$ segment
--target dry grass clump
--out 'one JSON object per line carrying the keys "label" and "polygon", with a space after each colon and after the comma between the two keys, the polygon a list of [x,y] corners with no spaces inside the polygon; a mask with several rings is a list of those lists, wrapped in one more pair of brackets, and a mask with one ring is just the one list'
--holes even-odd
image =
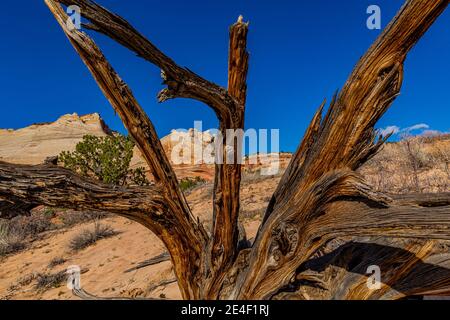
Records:
{"label": "dry grass clump", "polygon": [[72,239],[69,244],[69,248],[74,251],[77,251],[83,249],[96,243],[98,240],[108,238],[119,234],[119,232],[113,229],[111,226],[102,224],[98,222],[96,222],[93,229],[86,229]]}
{"label": "dry grass clump", "polygon": [[4,222],[0,222],[0,257],[17,252],[23,250],[26,246],[24,242],[24,238],[20,234],[16,234],[15,231],[10,228],[8,223]]}
{"label": "dry grass clump", "polygon": [[242,221],[249,220],[253,220],[257,219],[259,220],[263,218],[265,212],[264,208],[257,208],[259,209],[247,210],[241,210],[239,218]]}
{"label": "dry grass clump", "polygon": [[442,135],[444,136],[426,137],[419,136],[411,137],[404,137],[399,143],[387,143],[379,153],[365,164],[360,170],[370,184],[374,186],[377,191],[400,194],[407,193],[436,192],[447,192],[450,188],[450,135]]}
{"label": "dry grass clump", "polygon": [[26,248],[27,240],[32,241],[36,239],[42,233],[47,231],[56,229],[58,227],[50,221],[52,217],[48,210],[41,212],[34,212],[29,216],[18,216],[8,220],[0,220],[0,256],[4,256],[9,254],[13,254]]}
{"label": "dry grass clump", "polygon": [[66,210],[58,214],[58,216],[61,222],[64,227],[71,227],[75,225],[79,224],[96,220],[103,219],[106,215],[101,213],[81,212],[70,210]]}
{"label": "dry grass clump", "polygon": [[49,262],[48,267],[49,268],[54,268],[54,267],[65,263],[67,260],[61,257],[55,257]]}
{"label": "dry grass clump", "polygon": [[65,270],[55,273],[46,273],[42,274],[42,273],[37,274],[36,279],[37,279],[36,286],[35,285],[36,290],[43,291],[48,290],[54,288],[60,287],[62,283],[64,283],[67,279],[67,275]]}

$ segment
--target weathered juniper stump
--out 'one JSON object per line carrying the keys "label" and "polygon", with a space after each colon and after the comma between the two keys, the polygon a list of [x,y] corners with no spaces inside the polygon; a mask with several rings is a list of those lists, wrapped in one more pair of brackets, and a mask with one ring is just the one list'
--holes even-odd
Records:
{"label": "weathered juniper stump", "polygon": [[[254,243],[250,245],[240,237],[238,223],[241,168],[239,164],[216,164],[213,198],[213,226],[209,232],[193,216],[151,121],[125,84],[87,33],[70,27],[63,5],[78,5],[84,18],[88,21],[82,28],[104,34],[161,69],[165,88],[157,95],[160,102],[181,97],[201,101],[213,109],[220,123],[220,130],[243,128],[246,98],[246,80],[249,56],[246,48],[248,24],[239,19],[230,29],[228,88],[223,88],[176,64],[120,16],[89,0],[45,0],[47,5],[135,141],[155,178],[155,185],[148,187],[114,187],[81,177],[70,171],[53,165],[28,166],[0,163],[0,208],[3,217],[12,217],[31,205],[43,205],[105,212],[122,216],[138,222],[149,229],[161,239],[169,252],[181,293],[185,299],[275,299],[286,298],[309,299],[394,299],[414,295],[450,295],[450,252],[446,240],[450,240],[450,193],[395,196],[375,192],[356,171],[383,146],[384,139],[376,137],[374,126],[400,92],[403,75],[403,64],[407,54],[448,5],[448,0],[407,0],[399,12],[357,64],[341,91],[337,93],[324,114],[325,103],[319,108],[271,199]],[[380,290],[370,290],[366,285],[368,265],[378,265],[382,272]]]}

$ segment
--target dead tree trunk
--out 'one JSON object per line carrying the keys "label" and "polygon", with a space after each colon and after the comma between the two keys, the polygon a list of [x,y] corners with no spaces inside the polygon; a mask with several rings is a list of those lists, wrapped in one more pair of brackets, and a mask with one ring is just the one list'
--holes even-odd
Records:
{"label": "dead tree trunk", "polygon": [[[230,29],[228,90],[223,88],[176,64],[122,18],[89,0],[45,0],[47,5],[139,147],[155,178],[156,186],[139,188],[111,187],[79,176],[65,169],[50,165],[34,166],[13,165],[0,162],[0,213],[6,208],[23,207],[35,204],[107,212],[120,215],[136,221],[153,231],[167,247],[183,297],[189,299],[273,299],[281,298],[322,299],[338,298],[345,299],[400,298],[409,295],[450,294],[449,252],[446,240],[450,240],[450,193],[391,196],[374,192],[355,171],[379,150],[385,140],[376,141],[374,126],[399,93],[403,75],[403,63],[409,51],[447,6],[448,0],[408,0],[397,15],[359,62],[340,93],[335,96],[326,114],[322,116],[324,104],[318,110],[271,200],[254,243],[250,248],[239,246],[238,216],[241,167],[237,162],[238,146],[236,142],[232,155],[235,161],[229,164],[230,150],[223,148],[222,156],[226,163],[216,165],[213,198],[213,226],[210,234],[194,219],[151,121],[135,99],[131,91],[114,70],[95,43],[86,33],[71,27],[62,5],[78,5],[84,18],[90,22],[83,27],[106,35],[161,69],[165,87],[157,96],[160,102],[179,97],[189,98],[204,102],[216,112],[225,142],[227,129],[242,129],[244,125],[248,55],[246,48],[248,25],[240,18]],[[364,284],[366,266],[377,263],[381,268],[383,288],[372,292]]]}

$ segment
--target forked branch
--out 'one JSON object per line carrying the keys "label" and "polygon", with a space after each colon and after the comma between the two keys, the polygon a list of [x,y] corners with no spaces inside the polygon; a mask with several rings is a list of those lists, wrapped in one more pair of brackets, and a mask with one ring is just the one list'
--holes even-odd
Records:
{"label": "forked branch", "polygon": [[159,93],[158,98],[160,102],[179,97],[190,98],[203,102],[208,105],[215,111],[219,118],[225,118],[230,116],[230,111],[238,108],[238,102],[223,88],[203,78],[189,70],[181,67],[161,51],[140,33],[124,19],[92,1],[88,0],[55,0],[66,5],[76,5],[80,7],[82,15],[91,23],[84,26],[104,34],[134,52],[140,57],[159,67],[162,71],[163,81],[168,86]]}
{"label": "forked branch", "polygon": [[[309,231],[313,235],[321,228],[319,221],[340,219],[338,211],[325,210],[327,206],[339,195],[347,197],[352,200],[358,202],[362,199],[371,203],[381,203],[370,194],[360,194],[362,184],[344,172],[355,170],[375,154],[384,141],[375,142],[374,125],[389,107],[400,91],[403,75],[403,63],[408,52],[427,30],[448,5],[448,0],[408,0],[397,15],[359,62],[340,93],[335,96],[325,117],[322,119],[322,104],[313,120],[271,200],[250,257],[250,266],[242,276],[242,286],[239,297],[244,298],[254,297],[259,298],[270,297],[276,289],[289,283],[296,268],[310,256],[312,252],[327,241],[330,234],[312,236],[309,243],[300,242]],[[431,221],[427,232],[427,220],[422,221],[423,227],[401,224],[410,209],[408,208],[392,216],[394,220],[388,220],[394,233],[384,232],[386,236],[418,236],[422,234],[433,237],[428,231],[433,230]],[[362,211],[366,215],[370,213],[369,219],[355,215],[346,218],[353,220],[353,226],[345,229],[350,235],[354,232],[370,233],[368,226],[370,220],[373,225],[383,225],[387,231],[390,227],[380,221],[383,208],[376,212]],[[435,237],[447,238],[449,222],[446,215],[442,219],[441,231],[434,233]],[[406,226],[403,231],[396,228],[395,224]],[[438,208],[430,208],[431,212],[439,213]],[[449,207],[444,207],[442,214],[446,214]],[[332,225],[339,231],[340,225]],[[349,190],[355,194],[346,194]]]}
{"label": "forked branch", "polygon": [[[238,21],[230,27],[228,74],[228,92],[239,102],[239,108],[231,112],[231,118],[219,118],[220,135],[215,139],[222,139],[222,143],[215,146],[222,149],[216,151],[221,160],[215,167],[215,175],[213,197],[213,234],[211,250],[211,260],[213,272],[221,271],[222,275],[235,259],[238,249],[238,221],[240,206],[240,193],[241,169],[242,151],[241,144],[242,138],[241,134],[244,127],[244,121],[247,86],[246,82],[248,69],[247,35],[248,31],[248,23],[243,23],[241,15]],[[216,281],[215,285],[219,285],[221,281]]]}
{"label": "forked branch", "polygon": [[[252,248],[238,248],[238,224],[241,165],[237,158],[239,142],[233,145],[234,163],[228,163],[226,129],[243,129],[246,97],[246,78],[248,67],[248,54],[246,48],[248,25],[240,20],[230,28],[228,91],[177,65],[123,19],[89,0],[45,0],[61,27],[136,142],[155,177],[156,185],[148,188],[114,188],[81,178],[64,169],[48,166],[13,166],[0,162],[0,208],[27,203],[113,212],[140,222],[153,231],[167,245],[183,298],[224,298],[265,299],[288,295],[288,291],[305,279],[316,281],[326,290],[327,283],[316,275],[324,270],[303,270],[312,257],[330,241],[341,238],[370,237],[427,239],[427,241],[413,250],[417,257],[426,257],[434,243],[429,239],[450,240],[450,193],[407,196],[388,196],[374,192],[355,171],[380,149],[384,139],[376,141],[375,124],[399,93],[403,75],[403,63],[408,52],[448,5],[448,0],[408,0],[398,14],[359,62],[340,93],[333,99],[326,115],[322,118],[323,104],[318,110],[269,204],[263,223]],[[217,164],[214,188],[214,211],[212,237],[208,237],[203,227],[195,222],[151,121],[137,102],[131,91],[115,72],[94,42],[86,33],[69,27],[68,18],[59,3],[80,6],[82,15],[90,22],[85,26],[110,37],[161,69],[166,87],[159,95],[160,101],[178,97],[192,98],[204,102],[216,112],[223,137],[223,164]],[[422,290],[417,286],[404,288],[409,293],[448,293],[449,284],[442,269],[433,269],[438,279]],[[354,296],[344,289],[330,293],[328,297],[370,297],[368,293],[355,290]],[[385,284],[400,287],[399,277],[412,269],[402,266]],[[408,257],[408,266],[415,263],[414,257]],[[396,296],[385,288],[386,296]]]}
{"label": "forked branch", "polygon": [[[46,0],[66,34],[96,79],[99,85],[118,113],[143,152],[163,190],[167,192],[168,205],[174,204],[172,209],[175,216],[181,211],[184,215],[180,221],[187,234],[193,232],[189,229],[195,229],[194,245],[198,248],[207,246],[210,253],[206,255],[204,263],[205,272],[211,272],[219,280],[211,282],[209,286],[203,286],[208,291],[220,288],[221,279],[220,275],[230,266],[237,254],[238,236],[239,192],[241,175],[239,142],[239,137],[234,138],[234,163],[227,164],[226,129],[242,129],[244,124],[244,109],[246,97],[246,79],[248,67],[248,55],[246,48],[248,25],[240,20],[230,28],[230,46],[228,91],[200,77],[189,70],[180,67],[145,38],[123,19],[91,1],[85,0],[68,1],[64,0]],[[115,73],[93,41],[85,33],[75,30],[67,30],[66,16],[57,2],[68,5],[79,5],[82,15],[91,22],[85,26],[95,31],[105,34],[133,51],[139,56],[161,68],[164,82],[167,86],[158,96],[160,101],[178,97],[188,97],[204,102],[215,111],[219,120],[223,139],[223,164],[217,164],[216,169],[214,195],[214,216],[212,241],[208,244],[207,237],[201,226],[197,226],[192,221],[188,207],[177,185],[175,175],[166,158],[150,121],[135,100],[130,91]]]}
{"label": "forked branch", "polygon": [[196,286],[195,273],[200,267],[203,250],[206,244],[207,237],[204,228],[195,222],[185,199],[181,191],[175,174],[165,153],[151,121],[136,100],[131,91],[113,69],[94,42],[87,34],[74,28],[68,24],[69,19],[59,3],[53,0],[46,0],[46,3],[75,49],[92,74],[102,91],[118,114],[142,153],[152,172],[161,190],[168,208],[167,214],[160,218],[161,229],[157,234],[163,241],[171,254],[176,274],[184,290],[183,294],[184,298],[195,297],[198,293],[199,287],[191,287],[191,285]]}
{"label": "forked branch", "polygon": [[400,11],[358,63],[339,94],[334,97],[324,118],[322,118],[323,105],[319,108],[274,195],[266,214],[266,218],[274,212],[278,205],[293,196],[291,193],[312,183],[325,173],[335,169],[346,168],[356,170],[380,149],[384,141],[375,142],[376,136],[374,126],[399,94],[403,77],[403,63],[409,51],[445,9],[448,4],[448,0],[407,0]]}
{"label": "forked branch", "polygon": [[394,197],[388,197],[372,192],[370,187],[360,177],[349,170],[340,170],[326,174],[309,188],[297,196],[291,205],[297,210],[288,209],[280,213],[285,218],[277,224],[269,224],[272,228],[270,232],[258,238],[252,250],[258,249],[258,255],[250,256],[250,267],[237,282],[243,282],[239,298],[269,299],[294,280],[297,268],[310,259],[312,255],[328,242],[337,238],[345,238],[373,236],[395,238],[450,240],[450,193],[417,195],[413,200],[402,197],[398,200]]}

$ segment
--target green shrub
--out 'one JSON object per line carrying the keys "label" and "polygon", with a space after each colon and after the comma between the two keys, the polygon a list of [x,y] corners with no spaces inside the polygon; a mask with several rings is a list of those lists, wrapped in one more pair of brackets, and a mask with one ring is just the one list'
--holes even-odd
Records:
{"label": "green shrub", "polygon": [[189,177],[184,178],[180,180],[179,184],[182,191],[187,191],[192,189],[197,186],[205,183],[206,181],[206,180],[198,176],[197,176],[193,178]]}
{"label": "green shrub", "polygon": [[125,137],[119,134],[110,136],[100,137],[89,135],[84,136],[82,141],[76,145],[75,152],[64,151],[59,154],[58,159],[63,165],[63,166],[83,175],[93,177],[108,184],[119,185],[130,184],[146,185],[148,182],[145,176],[143,168],[131,169],[129,168],[133,153],[134,143],[130,137]]}
{"label": "green shrub", "polygon": [[55,210],[52,208],[45,208],[44,213],[43,211],[43,216],[44,214],[45,218],[50,219],[54,217],[55,217]]}

